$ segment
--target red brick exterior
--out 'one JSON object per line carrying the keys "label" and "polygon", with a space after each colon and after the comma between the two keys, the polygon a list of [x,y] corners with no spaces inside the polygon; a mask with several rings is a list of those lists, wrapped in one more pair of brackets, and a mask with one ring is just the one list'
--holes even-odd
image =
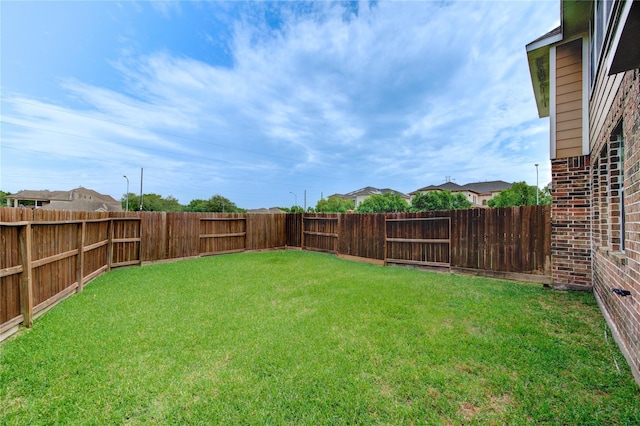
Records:
{"label": "red brick exterior", "polygon": [[[590,178],[593,195],[593,227],[592,231],[593,285],[594,293],[606,318],[638,381],[640,382],[640,71],[636,69],[625,73],[623,80],[599,134],[591,136],[591,157],[593,165]],[[613,289],[628,290],[631,295],[623,296],[615,293]]]}
{"label": "red brick exterior", "polygon": [[552,224],[551,247],[553,263],[552,271],[553,287],[560,289],[579,289],[590,290],[592,285],[591,256],[591,195],[589,182],[590,178],[590,156],[581,156],[552,160],[552,184],[551,193],[553,201],[551,214]]}

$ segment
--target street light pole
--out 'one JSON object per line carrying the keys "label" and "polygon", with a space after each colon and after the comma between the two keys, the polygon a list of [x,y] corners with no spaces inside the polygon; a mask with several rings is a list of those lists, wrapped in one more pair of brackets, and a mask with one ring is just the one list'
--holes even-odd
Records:
{"label": "street light pole", "polygon": [[140,190],[140,199],[139,210],[142,211],[143,209],[143,168],[141,168]]}
{"label": "street light pole", "polygon": [[536,205],[540,204],[539,203],[539,192],[538,167],[539,164],[537,163],[535,164],[536,170]]}
{"label": "street light pole", "polygon": [[128,211],[129,205],[129,180],[127,176],[125,175],[122,176],[127,180],[127,184],[126,201],[126,211]]}
{"label": "street light pole", "polygon": [[294,193],[290,191],[290,195],[291,193],[294,197],[294,206],[297,206],[297,195]]}

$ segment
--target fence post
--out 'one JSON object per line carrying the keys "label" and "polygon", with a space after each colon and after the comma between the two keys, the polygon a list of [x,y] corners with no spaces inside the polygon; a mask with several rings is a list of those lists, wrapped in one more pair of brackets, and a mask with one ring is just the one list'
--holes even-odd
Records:
{"label": "fence post", "polygon": [[305,214],[307,213],[302,213],[301,216],[301,250],[304,250],[304,243],[305,229],[304,222]]}
{"label": "fence post", "polygon": [[388,266],[387,257],[388,259],[388,252],[387,231],[388,233],[387,226],[388,226],[387,221],[388,216],[386,213],[382,213],[384,216],[384,233],[383,246],[383,250],[384,266]]}
{"label": "fence post", "polygon": [[110,271],[113,259],[113,250],[114,228],[114,221],[112,217],[107,223],[107,236],[108,240],[107,253],[107,271]]}
{"label": "fence post", "polygon": [[142,257],[143,252],[142,248],[143,240],[143,212],[140,212],[140,220],[137,221],[138,225],[138,235],[140,239],[138,246],[138,259],[140,263],[140,265],[142,265],[143,259],[143,255]]}
{"label": "fence post", "polygon": [[78,254],[76,260],[76,278],[78,285],[76,292],[78,293],[83,290],[84,272],[84,248],[86,228],[86,221],[82,221],[82,222],[78,224],[78,229],[77,244]]}
{"label": "fence post", "polygon": [[334,241],[334,250],[336,254],[340,254],[339,245],[340,238],[342,234],[342,214],[338,213],[337,216],[338,220],[337,222],[336,233],[337,235]]}
{"label": "fence post", "polygon": [[23,268],[20,281],[20,295],[21,309],[23,317],[23,324],[28,328],[32,327],[33,321],[33,292],[31,256],[32,250],[32,230],[31,223],[28,223],[19,229],[19,242],[21,261]]}

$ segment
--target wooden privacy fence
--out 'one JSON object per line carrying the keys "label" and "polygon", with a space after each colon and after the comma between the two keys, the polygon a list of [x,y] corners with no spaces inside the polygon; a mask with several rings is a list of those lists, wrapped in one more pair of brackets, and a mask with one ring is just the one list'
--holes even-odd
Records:
{"label": "wooden privacy fence", "polygon": [[39,210],[0,208],[0,239],[2,243],[0,255],[0,341],[14,332],[20,323],[30,327],[33,319],[61,300],[76,292],[82,291],[84,284],[111,268],[179,258],[283,247],[287,244],[287,216],[266,214],[254,215],[228,214],[163,213],[156,212],[122,213],[60,212]]}
{"label": "wooden privacy fence", "polygon": [[335,253],[340,256],[382,264],[398,264],[439,268],[545,283],[550,283],[551,267],[550,245],[551,223],[549,205],[500,209],[481,209],[418,213],[374,214],[232,214],[152,212],[118,213],[66,212],[7,208],[0,209],[0,340],[13,333],[21,323],[30,326],[34,318],[62,299],[81,290],[86,283],[111,268],[175,259],[235,252],[291,247]]}
{"label": "wooden privacy fence", "polygon": [[291,242],[304,249],[336,253],[341,256],[363,258],[382,264],[404,264],[418,266],[442,267],[457,271],[531,281],[549,284],[551,272],[551,227],[550,206],[526,206],[520,207],[493,209],[475,209],[416,213],[323,215],[319,214],[304,215],[301,222],[302,231],[298,241]]}
{"label": "wooden privacy fence", "polygon": [[8,329],[21,322],[30,327],[34,316],[75,291],[81,291],[84,283],[108,269],[109,225],[110,219],[96,219],[94,220],[51,222],[20,222],[0,223],[2,230],[3,249],[2,258],[3,262],[0,274],[2,299],[0,303],[0,337]]}

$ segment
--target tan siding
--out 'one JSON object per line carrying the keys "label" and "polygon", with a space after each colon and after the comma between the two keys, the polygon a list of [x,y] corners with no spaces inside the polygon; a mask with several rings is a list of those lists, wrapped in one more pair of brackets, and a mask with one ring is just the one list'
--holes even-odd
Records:
{"label": "tan siding", "polygon": [[581,138],[577,137],[566,137],[556,146],[557,150],[577,148],[577,144],[581,141]]}
{"label": "tan siding", "polygon": [[556,128],[558,128],[559,124],[564,122],[571,121],[574,123],[574,126],[580,127],[580,119],[582,115],[582,110],[573,110],[565,112],[556,115],[557,119],[560,123],[557,124]]}
{"label": "tan siding", "polygon": [[[560,89],[567,89],[563,87],[566,85],[574,85],[571,87],[575,87],[575,83],[582,82],[582,71],[562,76],[557,76],[556,83],[557,90]],[[566,90],[572,90],[570,88]]]}
{"label": "tan siding", "polygon": [[559,77],[563,77],[570,76],[583,73],[582,72],[581,65],[576,63],[574,63],[569,66],[562,67],[558,67],[556,70],[556,76]]}
{"label": "tan siding", "polygon": [[566,56],[562,58],[556,58],[556,66],[558,70],[568,68],[574,67],[575,65],[575,61],[573,55],[569,55],[571,56]]}
{"label": "tan siding", "polygon": [[578,120],[566,120],[568,121],[563,121],[557,124],[556,128],[557,132],[562,132],[564,131],[576,129],[581,130],[582,128]]}
{"label": "tan siding", "polygon": [[[558,48],[556,52],[556,61],[558,61],[564,59],[568,57],[574,57],[575,55],[575,51],[580,49],[575,49],[576,47],[572,45],[578,44],[579,40],[575,40],[575,41],[558,46]],[[570,47],[575,47],[572,49]]]}
{"label": "tan siding", "polygon": [[576,143],[581,147],[581,141],[582,131],[580,127],[569,130],[561,131],[557,131],[557,147],[561,143],[566,141],[570,139]]}
{"label": "tan siding", "polygon": [[575,90],[568,93],[566,93],[561,96],[557,96],[557,104],[561,104],[574,101],[582,101],[582,92],[579,90]]}
{"label": "tan siding", "polygon": [[556,47],[556,96],[555,100],[556,106],[556,158],[562,158],[582,155],[582,44],[581,40],[576,40],[569,43]]}
{"label": "tan siding", "polygon": [[582,101],[581,99],[573,101],[564,103],[556,102],[557,107],[557,111],[561,111],[562,113],[572,111],[577,111],[575,110],[581,111],[582,109]]}
{"label": "tan siding", "polygon": [[576,92],[580,92],[581,94],[582,88],[582,80],[581,78],[576,81],[563,85],[564,93]]}

